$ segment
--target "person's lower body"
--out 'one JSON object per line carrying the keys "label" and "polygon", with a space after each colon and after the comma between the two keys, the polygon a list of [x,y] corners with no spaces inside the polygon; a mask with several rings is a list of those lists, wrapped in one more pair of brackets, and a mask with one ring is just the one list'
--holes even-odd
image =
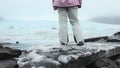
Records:
{"label": "person's lower body", "polygon": [[78,18],[78,7],[76,6],[72,7],[64,8],[58,8],[59,20],[59,31],[60,43],[63,45],[67,45],[69,41],[68,34],[68,24],[67,26],[68,19],[66,18],[69,18],[69,20],[72,26],[73,30],[74,37],[74,41],[78,44],[76,45],[83,45],[84,42],[81,29],[80,30],[80,26]]}
{"label": "person's lower body", "polygon": [[67,21],[68,23],[67,16],[67,10],[64,8],[58,8],[59,20],[59,33],[60,43],[63,45],[67,45],[69,41],[68,36],[68,28]]}

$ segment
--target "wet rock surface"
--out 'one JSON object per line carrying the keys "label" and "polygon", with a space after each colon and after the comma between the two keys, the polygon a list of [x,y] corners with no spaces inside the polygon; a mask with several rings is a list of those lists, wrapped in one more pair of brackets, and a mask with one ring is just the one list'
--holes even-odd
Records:
{"label": "wet rock surface", "polygon": [[[21,54],[21,50],[9,48],[10,47],[3,47],[1,43],[0,46],[0,68],[18,68],[17,60],[13,59],[20,56]],[[7,42],[6,44],[8,44]]]}
{"label": "wet rock surface", "polygon": [[98,37],[85,39],[85,42],[116,42],[120,43],[120,39],[112,38],[111,38],[107,36],[102,36],[104,37]]}
{"label": "wet rock surface", "polygon": [[17,49],[13,49],[8,47],[4,47],[0,46],[0,60],[10,59],[15,57],[19,57],[20,54],[21,56],[21,51]]}
{"label": "wet rock surface", "polygon": [[107,36],[97,37],[85,39],[85,42],[115,42],[120,43],[120,32],[116,32],[118,33],[114,33],[113,36]]}
{"label": "wet rock surface", "polygon": [[92,63],[87,66],[87,68],[119,68],[119,67],[116,63],[116,62],[112,60],[105,57],[106,58],[101,58]]}
{"label": "wet rock surface", "polygon": [[[0,45],[0,57],[1,61],[0,62],[0,66],[2,66],[2,68],[120,68],[120,41],[119,43],[120,37],[119,32],[114,34],[112,35],[114,36],[106,36],[93,38],[85,39],[85,43],[84,46],[78,46],[75,44],[66,46],[56,45],[56,44],[40,46],[33,47],[24,52],[23,52],[21,56],[19,56],[21,53],[19,50],[15,49],[11,49],[7,47],[4,47]],[[12,58],[17,57],[19,57],[17,60],[13,60]],[[3,60],[3,59],[7,59],[8,60]],[[7,58],[4,57],[8,56],[7,57]],[[17,65],[18,63],[19,65],[19,66]],[[11,43],[6,43],[9,44]],[[3,54],[5,55],[2,55]]]}
{"label": "wet rock surface", "polygon": [[98,37],[85,39],[85,42],[92,42],[105,41],[109,39],[109,37],[108,36],[104,36],[102,37]]}
{"label": "wet rock surface", "polygon": [[120,36],[120,32],[118,32],[113,35],[115,36]]}
{"label": "wet rock surface", "polygon": [[[111,68],[118,68],[118,66],[115,61],[110,60],[112,59],[106,59],[109,57],[113,56],[117,54],[120,54],[120,45],[114,45],[116,46],[109,45],[105,44],[107,45],[100,44],[102,43],[96,44],[92,43],[88,43],[85,45],[80,47],[75,45],[73,46],[63,46],[63,48],[57,47],[56,46],[54,47],[45,46],[47,51],[42,50],[42,48],[37,47],[37,49],[35,48],[36,49],[27,50],[29,51],[22,56],[20,58],[18,63],[20,64],[20,68],[32,68],[32,66],[39,67],[43,66],[47,68],[88,68],[91,67],[87,65],[90,65],[95,66],[92,68],[98,68],[105,67],[109,68],[113,67]],[[100,64],[101,64],[101,66],[96,66]],[[111,65],[108,65],[108,67],[107,66],[107,64],[109,64]],[[102,63],[104,64],[106,65],[102,65]],[[94,64],[96,65],[91,65],[93,64]],[[105,59],[105,63],[104,61]],[[35,56],[37,57],[34,57]]]}
{"label": "wet rock surface", "polygon": [[18,68],[17,60],[13,59],[8,59],[10,60],[1,60],[0,63],[0,68]]}
{"label": "wet rock surface", "polygon": [[21,68],[33,68],[31,67],[39,68],[37,67],[46,68],[120,68],[120,42],[119,33],[120,32],[116,33],[112,36],[108,36],[98,37],[93,38],[85,39],[85,43],[86,42],[84,46],[78,46],[74,44],[72,45],[65,46],[49,45],[41,47],[41,46],[34,47],[30,49],[26,52],[20,57],[18,62],[20,66],[18,67]]}

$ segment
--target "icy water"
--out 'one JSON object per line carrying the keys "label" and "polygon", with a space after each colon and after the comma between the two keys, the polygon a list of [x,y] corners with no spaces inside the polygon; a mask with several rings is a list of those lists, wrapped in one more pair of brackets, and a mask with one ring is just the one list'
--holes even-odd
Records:
{"label": "icy water", "polygon": [[[0,24],[0,42],[7,42],[15,44],[16,41],[18,41],[21,43],[17,46],[18,45],[13,45],[10,47],[13,47],[21,49],[26,49],[34,45],[45,45],[50,44],[59,43],[59,39],[58,32],[59,25],[58,21],[23,21],[13,20],[10,20],[6,21],[1,21]],[[111,35],[116,32],[119,31],[120,27],[120,25],[104,24],[88,21],[82,21],[80,22],[81,30],[82,28],[84,38],[94,37],[98,36]],[[72,34],[72,29],[70,23],[69,25],[69,36],[71,40],[72,41],[73,41]]]}

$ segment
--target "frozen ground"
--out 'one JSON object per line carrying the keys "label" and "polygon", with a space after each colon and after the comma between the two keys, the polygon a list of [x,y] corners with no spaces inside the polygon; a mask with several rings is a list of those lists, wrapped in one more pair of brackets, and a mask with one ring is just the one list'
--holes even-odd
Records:
{"label": "frozen ground", "polygon": [[[93,54],[94,53],[100,52],[101,50],[106,51],[111,50],[117,47],[120,47],[120,45],[119,45],[120,43],[100,43],[96,42],[97,43],[85,43],[85,45],[80,47],[80,46],[73,45],[65,46],[61,46],[57,44],[53,44],[41,46],[41,45],[34,46],[32,47],[27,50],[27,53],[24,53],[23,56],[22,54],[20,58],[18,58],[18,64],[19,64],[21,68],[24,68],[26,66],[30,66],[32,68],[37,68],[41,67],[50,68],[59,68],[59,66],[63,64],[60,63],[66,64],[74,59],[74,60],[78,60],[78,59],[81,55],[82,57],[84,56],[88,56]],[[107,55],[107,52],[106,53]]]}

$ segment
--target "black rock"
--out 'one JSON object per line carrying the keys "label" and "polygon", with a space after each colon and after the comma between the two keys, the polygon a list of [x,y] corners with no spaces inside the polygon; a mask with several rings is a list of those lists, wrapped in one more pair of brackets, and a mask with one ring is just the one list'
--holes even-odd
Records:
{"label": "black rock", "polygon": [[120,36],[120,32],[118,32],[113,35],[115,36]]}
{"label": "black rock", "polygon": [[87,68],[84,66],[80,66],[82,67],[78,67],[81,68]]}
{"label": "black rock", "polygon": [[19,44],[19,41],[16,41],[16,44]]}
{"label": "black rock", "polygon": [[120,42],[120,40],[116,39],[110,39],[106,40],[106,42]]}
{"label": "black rock", "polygon": [[84,41],[87,42],[94,42],[102,40],[103,41],[108,40],[110,38],[108,36],[104,36],[102,37],[98,37],[85,39]]}
{"label": "black rock", "polygon": [[9,48],[10,47],[2,47],[4,48],[0,48],[0,60],[10,59],[15,57],[19,57],[20,54],[21,56],[21,50]]}
{"label": "black rock", "polygon": [[0,48],[3,48],[2,44],[0,44]]}
{"label": "black rock", "polygon": [[0,63],[0,68],[18,68],[18,66],[17,61],[13,59],[8,59],[10,60],[1,60]]}
{"label": "black rock", "polygon": [[119,68],[120,68],[120,59],[119,59],[115,60],[115,61]]}
{"label": "black rock", "polygon": [[87,42],[120,42],[120,40],[118,39],[110,39],[109,36],[104,36],[102,37],[98,37],[85,39],[84,41]]}
{"label": "black rock", "polygon": [[115,55],[111,56],[110,55],[109,59],[116,60],[120,59],[120,54]]}
{"label": "black rock", "polygon": [[95,61],[96,62],[89,64],[91,65],[86,66],[89,68],[119,68],[118,65],[115,63],[116,62],[112,60],[107,58],[101,58],[103,59],[99,59]]}

